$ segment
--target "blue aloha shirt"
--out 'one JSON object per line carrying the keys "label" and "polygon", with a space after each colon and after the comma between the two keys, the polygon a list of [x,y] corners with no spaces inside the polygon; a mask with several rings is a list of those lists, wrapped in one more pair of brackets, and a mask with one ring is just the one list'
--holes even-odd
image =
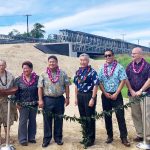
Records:
{"label": "blue aloha shirt", "polygon": [[[112,76],[107,77],[106,75],[105,77],[104,70],[104,65],[101,66],[99,72],[99,77],[100,83],[102,83],[106,92],[116,92],[118,88],[121,81],[128,78],[127,77],[125,70],[122,65],[121,66],[118,62],[117,65]],[[112,67],[112,65],[114,63],[111,63],[110,65],[109,63],[107,70],[108,68],[108,73],[109,75]]]}
{"label": "blue aloha shirt", "polygon": [[74,78],[74,83],[77,87],[78,91],[81,92],[86,93],[92,91],[94,86],[97,85],[99,85],[99,80],[97,72],[92,68],[90,70],[85,81],[80,83],[78,81],[78,77],[77,72],[80,71],[81,71],[80,78],[82,81],[83,79],[84,78],[86,73],[87,73],[87,68],[85,68],[82,72],[80,67],[79,70],[78,69]]}

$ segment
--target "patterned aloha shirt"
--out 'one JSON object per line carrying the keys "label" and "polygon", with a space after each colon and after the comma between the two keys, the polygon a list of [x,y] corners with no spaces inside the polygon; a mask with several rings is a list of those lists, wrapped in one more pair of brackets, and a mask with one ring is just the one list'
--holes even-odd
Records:
{"label": "patterned aloha shirt", "polygon": [[[58,82],[54,83],[51,81],[47,73],[46,72],[42,73],[40,77],[39,76],[38,87],[43,87],[43,92],[44,96],[48,96],[57,97],[63,95],[65,92],[65,86],[69,86],[70,84],[70,83],[69,79],[67,75],[64,71],[60,70],[60,76]],[[52,77],[55,78],[56,78],[56,72],[52,72]]]}
{"label": "patterned aloha shirt", "polygon": [[[104,71],[104,65],[100,67],[99,74],[99,79],[100,81],[103,85],[106,92],[116,92],[117,88],[118,90],[119,85],[122,80],[127,79],[127,76],[124,68],[118,63],[117,64],[117,65],[112,76],[109,77],[105,76]],[[112,65],[114,63],[111,63],[110,65],[109,63],[107,70],[108,68],[108,73],[109,75],[112,67]]]}
{"label": "patterned aloha shirt", "polygon": [[18,104],[25,106],[23,105],[27,106],[30,105],[34,106],[32,105],[37,105],[38,101],[38,87],[37,89],[38,79],[40,77],[36,76],[35,82],[31,85],[29,86],[25,84],[22,78],[22,76],[19,76],[17,79],[16,77],[15,84],[18,88],[18,90],[16,94],[15,93],[16,97],[16,102],[17,100]]}
{"label": "patterned aloha shirt", "polygon": [[[80,92],[84,92],[84,93],[92,91],[94,86],[97,85],[99,85],[99,81],[97,73],[92,67],[87,75],[87,69],[89,68],[85,68],[83,71],[82,68],[79,68],[79,71],[78,69],[74,78],[74,82],[77,87],[78,91]],[[82,81],[85,76],[87,76],[85,81],[83,82],[77,82],[79,81],[79,77]]]}

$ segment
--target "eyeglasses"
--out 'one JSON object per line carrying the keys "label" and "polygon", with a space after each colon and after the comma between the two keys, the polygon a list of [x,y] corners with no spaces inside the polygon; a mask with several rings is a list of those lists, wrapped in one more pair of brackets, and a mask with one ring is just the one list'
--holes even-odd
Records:
{"label": "eyeglasses", "polygon": [[112,54],[107,54],[109,55],[104,55],[105,58],[110,57],[112,57]]}

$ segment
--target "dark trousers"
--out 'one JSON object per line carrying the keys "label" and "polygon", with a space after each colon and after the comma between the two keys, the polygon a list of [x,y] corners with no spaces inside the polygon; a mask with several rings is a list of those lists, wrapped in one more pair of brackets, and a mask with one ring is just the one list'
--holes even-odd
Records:
{"label": "dark trousers", "polygon": [[[88,93],[78,93],[77,97],[78,101],[78,107],[80,115],[80,117],[90,117],[94,115],[95,115],[96,102],[96,98],[95,100],[95,103],[93,107],[89,107],[88,104],[89,106],[89,102],[92,96],[92,92]],[[89,120],[84,120],[85,127],[86,137],[90,140],[88,141],[94,142],[95,140],[95,119],[87,119]]]}
{"label": "dark trousers", "polygon": [[37,109],[37,105],[35,108],[34,106],[32,110],[32,108],[23,107],[19,110],[20,114],[19,121],[18,136],[18,139],[20,143],[22,143],[27,142],[31,140],[35,140],[36,130],[36,119]]}
{"label": "dark trousers", "polygon": [[[113,109],[111,108],[117,108],[115,107],[122,106],[123,104],[123,99],[121,93],[120,93],[117,98],[116,100],[107,99],[103,93],[102,96],[102,106],[104,111],[109,111]],[[121,138],[126,138],[127,136],[127,130],[125,120],[124,113],[124,109],[118,109],[117,112],[115,112],[117,118],[120,134],[120,138],[123,139]],[[109,116],[106,115],[105,118],[105,126],[107,131],[107,135],[110,137],[113,137],[113,133],[112,120],[112,114]]]}
{"label": "dark trousers", "polygon": [[56,115],[54,118],[54,139],[56,143],[58,140],[62,140],[62,133],[63,123],[63,119],[62,117],[58,117],[57,115],[63,115],[64,113],[64,103],[65,99],[64,96],[54,97],[45,96],[43,100],[44,100],[44,106],[43,110],[44,110],[43,114],[44,122],[44,135],[43,142],[50,142],[52,137],[52,124],[53,116],[48,112],[54,113],[52,114],[56,114]]}

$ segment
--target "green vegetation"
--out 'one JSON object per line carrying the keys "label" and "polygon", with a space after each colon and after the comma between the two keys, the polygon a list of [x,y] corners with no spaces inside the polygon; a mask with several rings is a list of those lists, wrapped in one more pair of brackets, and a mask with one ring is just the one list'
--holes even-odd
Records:
{"label": "green vegetation", "polygon": [[[128,67],[127,66],[131,61],[131,57],[128,55],[117,55],[116,58],[118,62],[122,65],[123,65],[124,68]],[[126,86],[124,86],[121,92],[123,96],[123,97],[127,98],[128,97],[127,92],[128,90]]]}
{"label": "green vegetation", "polygon": [[146,55],[145,57],[146,61],[148,61],[150,64],[150,55]]}
{"label": "green vegetation", "polygon": [[116,58],[118,62],[122,65],[123,65],[124,68],[126,68],[126,67],[131,61],[131,57],[129,55],[125,54],[126,55],[116,55]]}
{"label": "green vegetation", "polygon": [[14,29],[10,32],[9,33],[8,35],[13,36],[15,36],[26,37],[24,38],[28,37],[37,38],[41,39],[39,38],[44,38],[45,30],[43,30],[44,27],[45,26],[39,23],[35,23],[33,26],[33,30],[32,28],[31,32],[27,33],[25,31],[22,35],[18,30]]}
{"label": "green vegetation", "polygon": [[31,35],[31,37],[38,38],[44,38],[45,29],[44,31],[43,29],[44,27],[45,26],[39,23],[35,23],[33,26],[33,28],[30,33]]}
{"label": "green vegetation", "polygon": [[123,96],[123,97],[128,98],[128,93],[127,95],[128,90],[126,86],[124,86],[121,92]]}

